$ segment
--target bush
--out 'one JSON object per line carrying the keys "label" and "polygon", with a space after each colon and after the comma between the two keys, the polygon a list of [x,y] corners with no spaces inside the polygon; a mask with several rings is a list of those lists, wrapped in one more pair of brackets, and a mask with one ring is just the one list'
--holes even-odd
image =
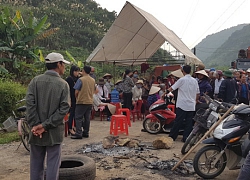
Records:
{"label": "bush", "polygon": [[[6,81],[0,80],[0,85],[1,83],[0,90],[0,96],[1,100],[0,101],[0,123],[3,123],[8,117],[12,115],[12,110],[14,110],[16,109],[18,105],[15,103],[25,97],[27,88],[18,83],[10,81]],[[20,104],[19,105],[20,107]]]}

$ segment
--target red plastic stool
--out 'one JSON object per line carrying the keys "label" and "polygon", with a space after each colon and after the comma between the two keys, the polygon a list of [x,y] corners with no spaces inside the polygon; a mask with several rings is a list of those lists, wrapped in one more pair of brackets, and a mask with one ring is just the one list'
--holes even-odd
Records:
{"label": "red plastic stool", "polygon": [[116,106],[116,110],[115,114],[121,114],[119,113],[118,112],[118,111],[122,106],[120,102],[114,103],[115,102],[111,102],[109,103]]}
{"label": "red plastic stool", "polygon": [[130,127],[131,127],[130,114],[130,110],[127,108],[122,108],[118,109],[118,114],[122,114],[124,111],[126,113],[127,121],[127,122],[129,126]]}
{"label": "red plastic stool", "polygon": [[119,134],[117,133],[126,133],[127,136],[128,134],[128,128],[127,117],[124,115],[112,115],[111,118],[110,130],[110,134],[117,135]]}
{"label": "red plastic stool", "polygon": [[65,129],[64,132],[66,138],[68,134],[68,123],[69,113],[67,113],[64,118]]}
{"label": "red plastic stool", "polygon": [[173,104],[169,104],[167,107],[173,112],[175,113],[175,105]]}

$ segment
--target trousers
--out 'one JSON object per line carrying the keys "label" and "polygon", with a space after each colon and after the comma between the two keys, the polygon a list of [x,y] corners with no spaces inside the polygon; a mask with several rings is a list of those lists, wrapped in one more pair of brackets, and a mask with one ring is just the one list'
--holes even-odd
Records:
{"label": "trousers", "polygon": [[187,137],[188,137],[192,130],[193,124],[193,119],[194,111],[185,111],[180,108],[177,108],[176,111],[176,117],[174,121],[173,127],[171,129],[169,136],[170,137],[174,140],[176,139],[179,133],[180,128],[183,126],[184,120],[185,118],[185,123],[183,135],[183,141],[186,141]]}
{"label": "trousers", "polygon": [[[82,136],[82,134],[88,135],[89,134],[90,120],[91,113],[92,109],[92,104],[78,104],[76,105],[75,114],[76,130],[76,134]],[[84,129],[82,133],[82,125]],[[84,121],[83,119],[84,117]]]}
{"label": "trousers", "polygon": [[47,154],[47,159],[46,166],[47,164],[46,175],[46,180],[58,180],[59,178],[59,170],[61,163],[61,144],[52,146],[40,146],[30,144],[30,180],[43,180],[44,178],[44,163],[45,157]]}
{"label": "trousers", "polygon": [[250,174],[250,154],[249,152],[246,158],[242,167],[241,166],[241,170],[238,176],[237,180],[249,180]]}

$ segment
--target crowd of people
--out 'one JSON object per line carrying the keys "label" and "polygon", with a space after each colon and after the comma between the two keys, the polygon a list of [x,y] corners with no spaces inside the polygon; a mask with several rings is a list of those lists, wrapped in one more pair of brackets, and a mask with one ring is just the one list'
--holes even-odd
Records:
{"label": "crowd of people", "polygon": [[[152,76],[150,80],[143,78],[141,78],[137,70],[132,71],[128,69],[124,72],[122,79],[118,80],[113,85],[112,80],[113,76],[108,73],[105,74],[95,82],[96,78],[94,71],[94,67],[89,67],[86,73],[85,69],[81,72],[79,67],[72,66],[70,70],[70,76],[65,80],[68,82],[70,89],[71,104],[69,120],[69,134],[73,135],[73,138],[77,138],[79,139],[83,136],[88,137],[89,118],[85,119],[86,126],[82,136],[78,132],[73,131],[72,126],[73,119],[77,119],[75,115],[77,105],[76,95],[80,90],[82,83],[81,81],[87,81],[85,76],[86,74],[94,80],[93,84],[95,84],[93,91],[91,90],[90,95],[92,92],[93,96],[89,95],[92,99],[90,103],[95,111],[102,110],[107,113],[107,120],[110,120],[111,115],[109,107],[111,101],[110,96],[111,91],[115,88],[119,92],[121,99],[120,99],[124,108],[133,109],[138,101],[142,99],[143,103],[141,110],[143,113],[147,111],[150,106],[164,95],[168,89],[173,87],[180,77],[184,79],[185,75],[183,68],[169,73],[166,77],[158,76],[159,77]],[[244,71],[226,71],[216,70],[213,68],[207,71],[203,65],[198,65],[192,76],[198,84],[199,92],[195,101],[195,112],[200,108],[205,108],[208,106],[203,96],[205,94],[211,97],[211,98],[226,102],[235,103],[242,103],[249,104],[249,94],[250,70]],[[177,97],[179,100],[184,97],[178,97],[178,93],[181,88],[172,88],[174,96],[172,103],[178,104]],[[86,116],[88,116],[92,109],[90,107]],[[183,141],[186,140],[189,130],[188,130],[187,135],[184,136]],[[84,115],[79,116],[82,122]],[[192,91],[196,92],[193,86]],[[84,93],[88,92],[84,88]],[[85,127],[83,123],[81,127]],[[186,80],[182,82],[188,82]],[[84,97],[87,97],[85,93]],[[80,78],[79,73],[82,77]],[[178,111],[178,106],[176,110]]]}
{"label": "crowd of people", "polygon": [[[71,66],[69,76],[64,81],[60,76],[64,74],[65,70],[65,64],[71,64],[64,59],[62,55],[58,53],[49,53],[45,59],[46,63],[47,71],[43,74],[36,77],[30,82],[26,96],[27,110],[27,120],[30,126],[32,135],[29,141],[31,145],[30,166],[31,179],[43,179],[44,167],[44,161],[47,153],[47,166],[46,177],[49,179],[58,179],[61,154],[61,147],[64,131],[64,117],[69,112],[68,130],[72,139],[80,139],[89,137],[90,118],[91,112],[100,110],[105,111],[109,121],[112,114],[110,94],[114,88],[120,93],[121,100],[124,108],[133,109],[140,99],[144,102],[142,107],[145,111],[155,102],[169,92],[173,92],[174,96],[173,101],[176,107],[176,118],[169,135],[174,141],[177,138],[180,127],[183,123],[184,118],[186,120],[182,141],[184,142],[192,130],[194,111],[206,104],[203,97],[204,93],[208,95],[212,98],[231,103],[242,103],[249,104],[250,68],[246,71],[224,71],[212,69],[206,71],[204,66],[199,65],[191,76],[191,66],[187,65],[178,70],[172,72],[165,77],[159,76],[158,77],[152,76],[150,80],[140,77],[138,71],[125,70],[122,79],[112,83],[112,75],[107,73],[96,81],[95,68],[90,66],[84,66],[82,70],[76,66]],[[73,121],[75,125],[75,131],[72,126]]]}

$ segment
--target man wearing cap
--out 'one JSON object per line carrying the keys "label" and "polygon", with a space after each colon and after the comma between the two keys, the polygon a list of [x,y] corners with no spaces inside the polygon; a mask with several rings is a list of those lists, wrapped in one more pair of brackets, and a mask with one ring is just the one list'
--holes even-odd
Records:
{"label": "man wearing cap", "polygon": [[215,78],[216,76],[215,82],[214,95],[214,99],[218,99],[218,97],[219,89],[223,80],[224,80],[222,71],[221,70],[217,70],[215,73]]}
{"label": "man wearing cap", "polygon": [[224,73],[225,78],[222,82],[220,86],[218,95],[218,99],[220,99],[224,102],[231,103],[237,103],[236,96],[237,98],[238,88],[236,81],[232,78],[232,72],[228,70],[229,71],[224,71],[223,75]]}
{"label": "man wearing cap", "polygon": [[[95,89],[95,80],[91,77],[89,75],[91,68],[90,66],[84,66],[83,70],[82,71],[82,77],[78,79],[74,87],[75,91],[76,101],[75,118],[76,126],[76,133],[70,138],[75,139],[82,139],[82,137],[88,138],[89,136],[90,118],[93,102],[93,97]],[[82,132],[82,125],[83,123],[83,128],[84,130]]]}
{"label": "man wearing cap", "polygon": [[105,85],[107,87],[108,91],[108,93],[111,93],[111,89],[114,85],[111,81],[112,75],[108,73],[107,73],[103,76],[103,80],[104,78],[106,80]]}
{"label": "man wearing cap", "polygon": [[135,104],[138,100],[142,100],[142,96],[141,98],[142,94],[142,90],[143,82],[142,80],[138,80],[135,85],[132,89],[132,104]]}
{"label": "man wearing cap", "polygon": [[180,128],[183,124],[183,120],[185,119],[186,121],[182,141],[185,142],[188,136],[192,130],[193,122],[192,118],[193,118],[195,107],[198,97],[199,93],[200,93],[198,84],[197,80],[192,77],[191,78],[190,72],[191,74],[191,66],[187,65],[184,65],[182,69],[184,76],[185,77],[180,78],[175,84],[167,90],[173,92],[171,91],[178,89],[178,96],[176,104],[176,118],[170,132],[169,137],[170,137],[175,141],[179,133]]}
{"label": "man wearing cap", "polygon": [[59,169],[61,162],[61,144],[63,140],[64,128],[64,117],[67,113],[70,107],[70,96],[68,83],[59,76],[63,75],[65,70],[65,64],[71,64],[65,60],[61,54],[57,53],[49,53],[45,59],[46,61],[46,66],[48,70],[43,74],[32,79],[28,87],[26,98],[27,113],[26,114],[27,121],[31,128],[31,135],[29,140],[30,146],[30,180],[44,179],[44,160],[47,153],[47,162],[46,179],[58,179]]}

